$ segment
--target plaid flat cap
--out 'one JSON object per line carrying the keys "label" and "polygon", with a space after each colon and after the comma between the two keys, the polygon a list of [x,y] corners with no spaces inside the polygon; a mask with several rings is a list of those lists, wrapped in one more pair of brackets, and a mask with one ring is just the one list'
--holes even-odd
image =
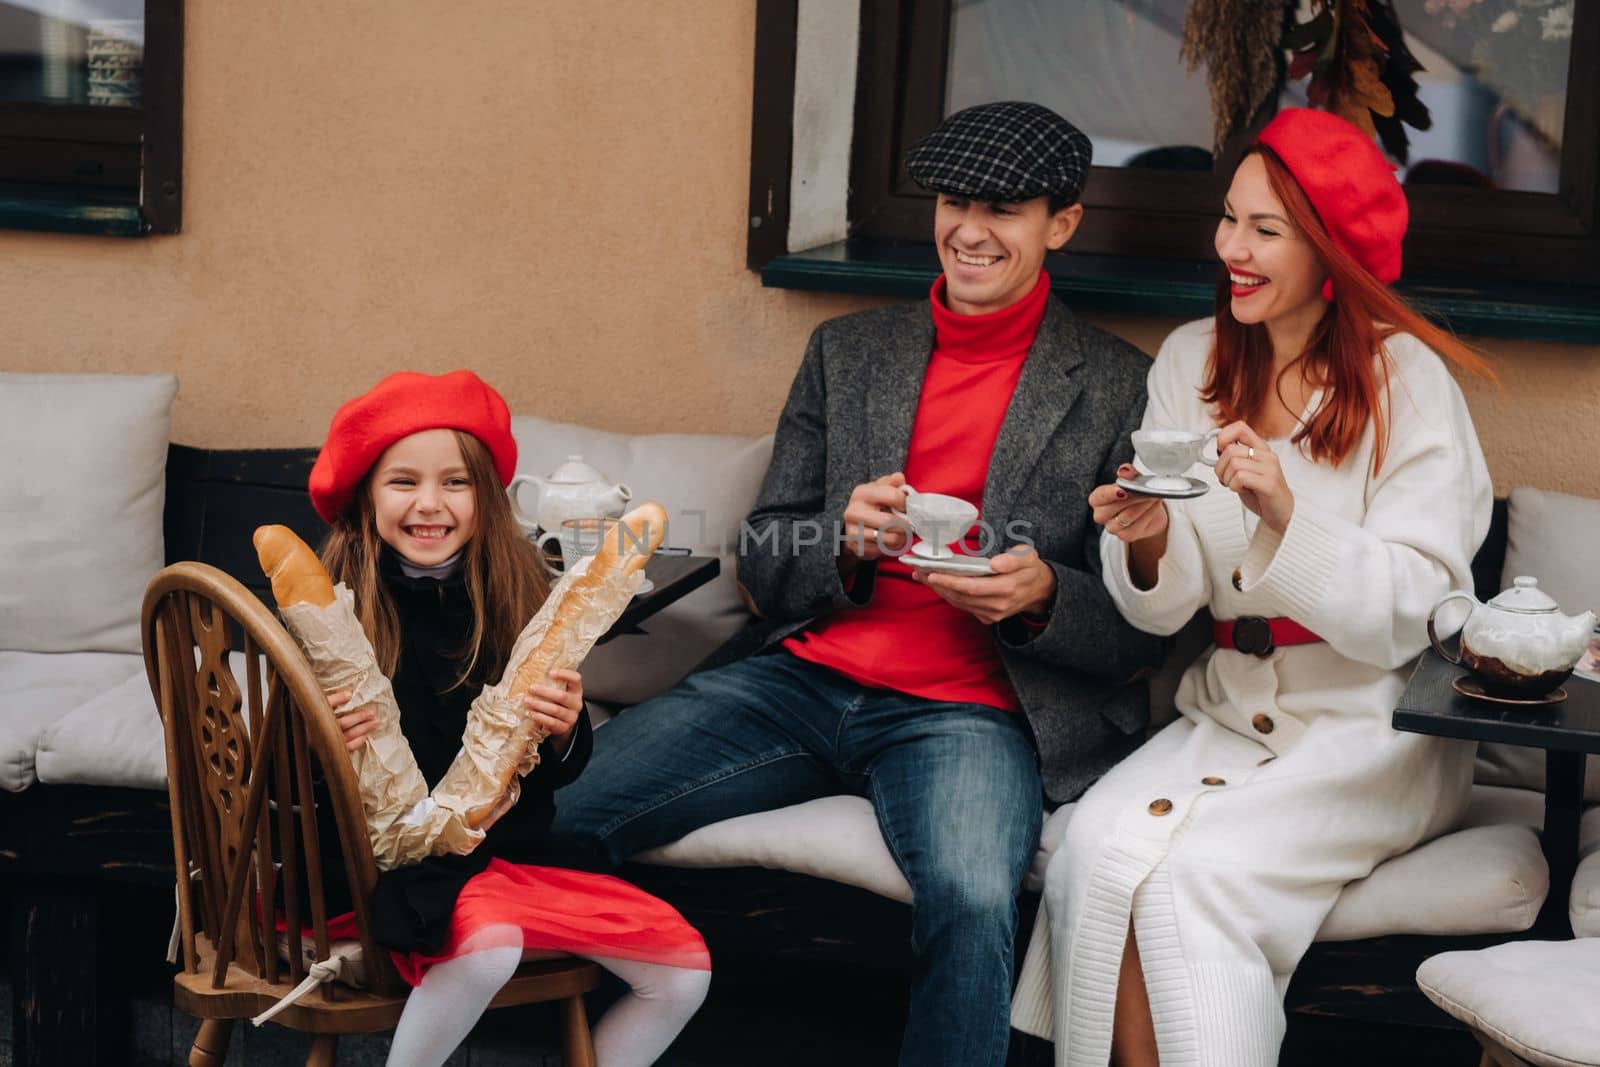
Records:
{"label": "plaid flat cap", "polygon": [[1092,141],[1063,117],[1040,105],[1026,102],[994,102],[965,109],[949,117],[908,151],[904,163],[912,178],[925,189],[990,202],[1015,202],[1048,195],[1078,200],[1092,160]]}

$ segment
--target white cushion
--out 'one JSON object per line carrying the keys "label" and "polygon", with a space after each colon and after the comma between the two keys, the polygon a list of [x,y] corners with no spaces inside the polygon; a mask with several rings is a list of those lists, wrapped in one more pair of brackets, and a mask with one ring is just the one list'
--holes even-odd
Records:
{"label": "white cushion", "polygon": [[1459,935],[1521,932],[1532,926],[1549,890],[1549,871],[1535,832],[1526,826],[1504,825],[1471,827],[1448,833],[1381,864],[1366,878],[1347,885],[1317,935],[1316,941],[1354,940],[1396,934]]}
{"label": "white cushion", "polygon": [[0,651],[0,787],[15,792],[25,789],[36,780],[35,762],[40,737],[50,726],[86,702],[123,685],[131,678],[143,679],[142,657],[133,654],[101,652],[47,653]]}
{"label": "white cushion", "polygon": [[[1473,785],[1467,807],[1456,830],[1379,865],[1368,878],[1348,885],[1317,936],[1319,941],[1349,940],[1396,933],[1478,934],[1520,932],[1530,927],[1549,890],[1549,873],[1535,830],[1543,824],[1543,793],[1523,789]],[[1416,907],[1426,893],[1427,908]]]}
{"label": "white cushion", "polygon": [[[1517,932],[1531,927],[1548,890],[1548,871],[1534,831],[1523,825],[1473,826],[1444,836],[1380,865],[1368,878],[1346,887],[1317,940],[1346,940],[1400,933],[1471,934]],[[632,857],[644,863],[691,868],[754,866],[797,872],[860,887],[909,904],[912,892],[882,839],[869,800],[841,795],[725,820],[697,829],[679,840]],[[1046,818],[1038,851],[1023,884],[1030,890],[1039,891],[1050,855],[1058,845],[1075,806],[1067,804]]]}
{"label": "white cushion", "polygon": [[1575,935],[1579,937],[1600,937],[1600,807],[1593,807],[1584,813],[1580,825],[1580,859],[1572,880],[1569,902],[1569,918]]}
{"label": "white cushion", "polygon": [[1595,568],[1592,548],[1595,529],[1600,529],[1600,500],[1526,487],[1516,487],[1508,495],[1508,524],[1507,547],[1501,586],[1509,586],[1516,575],[1531,575],[1538,579],[1540,588],[1555,598],[1565,612],[1600,611],[1600,571]]}
{"label": "white cushion", "polygon": [[[633,859],[662,866],[695,867],[755,866],[796,872],[856,886],[905,903],[911,903],[912,890],[882,839],[870,801],[857,795],[838,795],[713,823],[690,833],[678,841],[640,854]],[[1043,889],[1044,872],[1076,805],[1068,804],[1045,816],[1039,844],[1024,880],[1024,887],[1037,893]]]}
{"label": "white cushion", "polygon": [[1544,794],[1539,791],[1516,788],[1474,784],[1470,792],[1468,804],[1456,829],[1504,824],[1531,827],[1537,829],[1542,828],[1544,816]]}
{"label": "white cushion", "polygon": [[[1504,588],[1518,575],[1537,577],[1541,589],[1557,600],[1567,614],[1591,609],[1600,615],[1600,568],[1595,568],[1592,547],[1595,530],[1600,529],[1600,500],[1519,486],[1508,495],[1508,535],[1506,557],[1500,580]],[[1475,780],[1488,784],[1516,786],[1542,791],[1544,787],[1545,755],[1541,750],[1519,746],[1480,744]],[[1588,760],[1584,795],[1589,802],[1600,802],[1600,760]],[[1573,679],[1568,686],[1592,684],[1581,679]]]}
{"label": "white cushion", "polygon": [[47,727],[38,741],[37,778],[44,784],[74,784],[166,789],[166,772],[163,730],[143,667],[123,683],[99,693]]}
{"label": "white cushion", "polygon": [[0,649],[36,652],[140,651],[138,621],[145,584],[163,564],[163,509],[170,406],[177,389],[176,376],[69,375],[0,373],[0,454],[5,457],[0,480]]}
{"label": "white cushion", "polygon": [[[45,728],[38,741],[37,770],[39,781],[48,784],[74,784],[166,789],[165,736],[141,660],[137,675],[96,694]],[[228,652],[229,669],[243,704],[248,700],[249,683],[240,652]],[[264,676],[256,683],[260,694],[268,692]],[[248,732],[248,714],[242,715]]]}
{"label": "white cushion", "polygon": [[701,827],[673,843],[644,852],[632,858],[656,865],[693,868],[754,866],[791,871],[852,885],[909,904],[912,891],[884,842],[869,800],[848,794],[822,798],[774,810],[736,817]]}
{"label": "white cushion", "polygon": [[[1540,749],[1516,745],[1483,743],[1479,745],[1474,771],[1474,781],[1479,784],[1510,787],[1533,791],[1542,795],[1545,785],[1546,753]],[[1585,763],[1584,799],[1590,803],[1600,803],[1600,758],[1590,757]],[[1594,684],[1580,679],[1571,679],[1564,684],[1568,687]]]}
{"label": "white cushion", "polygon": [[[752,507],[771,456],[771,435],[758,437],[700,434],[639,435],[602,430],[530,416],[513,416],[512,427],[519,449],[518,472],[541,477],[576,453],[609,477],[630,487],[633,504],[654,498],[667,509],[670,524],[665,543],[722,559],[720,577],[646,621],[647,637],[622,636],[596,648],[584,662],[585,693],[596,699],[623,705],[636,704],[668,688],[748,621],[749,616],[737,592],[734,570],[740,525]],[[525,512],[533,505],[532,489],[522,486]]]}
{"label": "white cushion", "polygon": [[1593,1067],[1600,1064],[1600,1028],[1594,1024],[1594,1005],[1600,1001],[1600,941],[1581,940],[1560,942],[1514,941],[1475,951],[1446,952],[1424,961],[1416,975],[1419,987],[1441,1009],[1531,1063],[1547,1067]]}

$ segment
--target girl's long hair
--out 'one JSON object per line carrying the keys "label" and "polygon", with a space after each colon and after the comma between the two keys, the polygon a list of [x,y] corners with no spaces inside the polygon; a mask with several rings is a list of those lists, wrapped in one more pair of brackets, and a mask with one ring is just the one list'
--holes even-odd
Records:
{"label": "girl's long hair", "polygon": [[[1311,202],[1280,157],[1266,145],[1256,145],[1248,152],[1261,155],[1272,190],[1285,207],[1295,229],[1309,241],[1332,279],[1335,298],[1327,307],[1301,354],[1309,380],[1324,391],[1318,407],[1291,440],[1313,459],[1337,466],[1356,449],[1369,420],[1374,426],[1373,474],[1381,468],[1388,440],[1387,400],[1392,363],[1383,343],[1396,333],[1409,333],[1450,361],[1492,381],[1496,377],[1483,357],[1451,333],[1432,324],[1333,242]],[[1241,324],[1231,314],[1231,290],[1227,266],[1221,265],[1215,295],[1215,345],[1200,399],[1217,406],[1219,426],[1238,420],[1251,422],[1261,415],[1278,385],[1270,337],[1265,324]]]}
{"label": "girl's long hair", "polygon": [[[519,633],[549,595],[549,577],[541,556],[525,537],[512,514],[488,449],[472,434],[453,430],[467,469],[475,499],[476,530],[464,548],[458,571],[462,575],[472,611],[472,625],[458,654],[464,665],[455,685],[502,670]],[[318,553],[334,582],[343,582],[352,590],[358,618],[374,648],[381,670],[392,676],[399,661],[400,623],[396,608],[381,575],[380,561],[385,545],[378,534],[372,500],[369,470],[348,507],[336,518]]]}

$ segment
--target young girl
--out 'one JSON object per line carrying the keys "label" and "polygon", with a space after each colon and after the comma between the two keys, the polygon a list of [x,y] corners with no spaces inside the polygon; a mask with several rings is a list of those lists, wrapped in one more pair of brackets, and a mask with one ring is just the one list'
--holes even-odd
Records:
{"label": "young girl", "polygon": [[1084,794],[1046,874],[1054,988],[1020,987],[1014,1017],[1035,1032],[1052,1006],[1058,1064],[1271,1067],[1284,1033],[1283,995],[1293,971],[1346,885],[1457,822],[1469,794],[1472,746],[1393,730],[1389,717],[1405,683],[1404,667],[1426,647],[1425,621],[1432,605],[1451,588],[1471,588],[1470,562],[1488,527],[1492,489],[1470,416],[1445,360],[1483,372],[1480,358],[1392,295],[1408,213],[1402,190],[1372,139],[1341,118],[1300,109],[1279,113],[1233,176],[1215,238],[1221,268],[1215,317],[1178,328],[1151,367],[1145,426],[1195,431],[1220,426],[1216,470],[1195,469],[1210,491],[1184,502],[1131,491],[1132,466],[1088,498],[1103,531],[1103,577],[1122,613],[1141,630],[1170,635],[1205,607],[1216,621],[1216,648],[1187,670],[1175,700],[1181,716]]}
{"label": "young girl", "polygon": [[[397,373],[338,410],[310,479],[311,502],[332,527],[320,553],[332,579],[352,589],[359,618],[392,684],[405,736],[431,789],[461,747],[468,706],[480,688],[501,676],[514,640],[550,591],[542,565],[511,514],[504,488],[515,472],[516,448],[504,399],[475,375],[463,370],[440,376]],[[394,1035],[390,1065],[440,1065],[463,1039],[527,952],[567,953],[595,960],[632,987],[593,1030],[599,1067],[653,1064],[701,1004],[709,983],[709,957],[701,937],[671,906],[616,878],[539,865],[558,787],[576,779],[590,756],[592,735],[577,671],[557,671],[525,699],[528,713],[548,734],[537,766],[522,783],[520,800],[492,824],[483,843],[467,856],[445,855],[379,874],[374,903],[375,937],[392,950],[398,971],[413,987]],[[348,748],[357,749],[376,725],[376,712],[360,708],[339,718]],[[350,694],[336,693],[329,704],[344,706]]]}

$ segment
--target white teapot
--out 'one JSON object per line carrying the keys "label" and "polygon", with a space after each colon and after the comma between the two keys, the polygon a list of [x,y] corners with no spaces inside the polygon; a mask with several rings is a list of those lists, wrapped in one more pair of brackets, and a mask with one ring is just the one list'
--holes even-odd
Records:
{"label": "white teapot", "polygon": [[[535,527],[547,534],[558,533],[562,522],[568,519],[598,517],[620,517],[632,495],[628,485],[610,482],[608,478],[578,455],[569,455],[566,461],[544,478],[522,474],[514,477],[507,489],[516,518],[531,534]],[[531,518],[519,505],[519,487],[524,484],[535,486],[537,493]]]}
{"label": "white teapot", "polygon": [[[1551,692],[1569,676],[1586,648],[1596,620],[1591,611],[1575,616],[1562,615],[1556,602],[1538,588],[1535,577],[1518,576],[1510,587],[1482,605],[1470,593],[1455,590],[1439,600],[1429,615],[1427,626],[1430,641],[1442,657],[1475,673],[1489,695],[1537,699]],[[1435,617],[1442,606],[1453,599],[1466,599],[1472,606],[1461,631],[1459,656],[1449,654],[1435,631]]]}

